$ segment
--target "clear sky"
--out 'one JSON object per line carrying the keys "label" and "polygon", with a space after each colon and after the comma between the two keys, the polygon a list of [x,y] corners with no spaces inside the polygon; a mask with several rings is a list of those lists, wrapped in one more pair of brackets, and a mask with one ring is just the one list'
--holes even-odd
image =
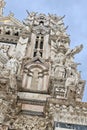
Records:
{"label": "clear sky", "polygon": [[[79,71],[82,71],[81,76],[82,74],[82,79],[86,80],[87,82],[87,0],[5,0],[7,4],[6,5],[4,10],[4,14],[7,15],[8,15],[10,11],[14,13],[16,18],[22,21],[23,20],[27,17],[26,9],[27,10],[30,12],[34,11],[36,12],[48,14],[49,13],[53,14],[57,14],[58,16],[62,16],[66,15],[66,17],[64,19],[65,26],[69,26],[67,30],[67,33],[70,35],[71,43],[70,47],[73,48],[78,45],[82,44],[84,45],[84,49],[80,53],[75,56],[75,61],[81,63],[81,64],[78,68]],[[87,83],[86,83],[85,87],[85,91],[84,94],[83,101],[87,101]]]}

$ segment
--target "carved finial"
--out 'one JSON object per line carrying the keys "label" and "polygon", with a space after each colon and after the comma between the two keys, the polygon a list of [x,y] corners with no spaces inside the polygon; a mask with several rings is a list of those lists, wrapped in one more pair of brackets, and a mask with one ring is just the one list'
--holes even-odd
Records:
{"label": "carved finial", "polygon": [[4,15],[3,14],[3,9],[5,5],[6,4],[4,0],[0,0],[0,16]]}

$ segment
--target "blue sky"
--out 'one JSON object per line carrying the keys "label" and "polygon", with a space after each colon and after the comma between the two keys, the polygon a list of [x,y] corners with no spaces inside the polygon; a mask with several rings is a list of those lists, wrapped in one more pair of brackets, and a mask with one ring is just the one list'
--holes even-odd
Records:
{"label": "blue sky", "polygon": [[[4,10],[4,14],[7,15],[8,15],[10,11],[14,13],[16,18],[22,21],[23,20],[27,17],[26,9],[27,10],[30,12],[34,11],[36,12],[48,14],[49,13],[53,14],[57,14],[58,16],[62,16],[66,15],[66,17],[64,19],[65,26],[69,26],[67,30],[67,33],[70,35],[71,43],[70,47],[73,48],[78,45],[82,44],[84,45],[84,49],[80,53],[75,56],[75,61],[81,63],[81,64],[78,68],[78,70],[82,71],[82,79],[87,80],[87,62],[86,64],[87,56],[87,0],[5,0],[7,4],[6,5]],[[84,94],[83,101],[87,101],[87,85],[86,83]]]}

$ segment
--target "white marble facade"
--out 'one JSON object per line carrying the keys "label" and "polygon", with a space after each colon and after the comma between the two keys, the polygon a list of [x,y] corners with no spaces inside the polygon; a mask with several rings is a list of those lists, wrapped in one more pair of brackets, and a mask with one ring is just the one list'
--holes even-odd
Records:
{"label": "white marble facade", "polygon": [[[24,21],[23,23],[19,21],[11,14],[5,17],[2,12],[4,4],[4,0],[1,0],[0,3],[2,3],[0,7],[0,21],[2,21],[2,24],[0,24],[0,112],[1,110],[0,117],[0,125],[1,123],[0,129],[6,130],[10,129],[19,130],[61,130],[69,130],[64,128],[55,128],[54,122],[63,122],[72,124],[83,125],[87,125],[86,114],[87,116],[87,103],[83,103],[81,102],[83,94],[84,89],[85,81],[81,79],[81,75],[77,68],[79,64],[74,62],[74,55],[78,53],[83,49],[83,45],[76,46],[74,49],[70,49],[69,44],[70,46],[70,40],[63,23],[63,18],[52,14],[44,15],[46,14],[39,14],[34,12],[28,13],[28,17]],[[6,24],[6,20],[10,22]]]}

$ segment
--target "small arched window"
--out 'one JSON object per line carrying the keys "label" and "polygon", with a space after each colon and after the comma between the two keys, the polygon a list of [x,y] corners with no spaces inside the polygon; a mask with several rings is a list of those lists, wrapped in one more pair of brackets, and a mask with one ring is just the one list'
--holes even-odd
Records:
{"label": "small arched window", "polygon": [[36,40],[35,47],[36,50],[38,47],[38,40]]}
{"label": "small arched window", "polygon": [[2,31],[0,28],[0,33],[1,35]]}
{"label": "small arched window", "polygon": [[40,20],[39,25],[44,25],[44,23],[45,22],[41,21]]}
{"label": "small arched window", "polygon": [[14,33],[15,36],[19,36],[19,32],[18,31]]}
{"label": "small arched window", "polygon": [[7,30],[5,34],[10,35],[11,32],[10,31],[9,29],[8,32]]}
{"label": "small arched window", "polygon": [[40,54],[38,55],[42,57],[43,53],[43,49],[44,37],[42,34],[38,34],[40,35],[37,35],[35,45],[33,57],[38,56],[36,55]]}
{"label": "small arched window", "polygon": [[43,41],[41,41],[40,44],[40,49],[43,49]]}

